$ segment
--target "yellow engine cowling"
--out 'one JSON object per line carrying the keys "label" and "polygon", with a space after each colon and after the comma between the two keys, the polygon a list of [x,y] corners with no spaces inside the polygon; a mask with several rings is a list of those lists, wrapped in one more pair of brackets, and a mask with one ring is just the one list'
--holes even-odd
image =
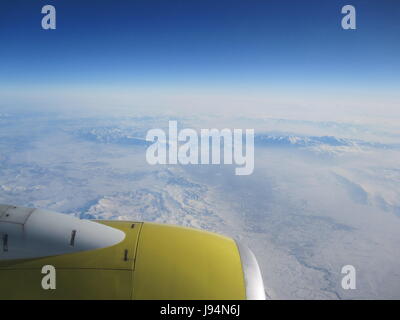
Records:
{"label": "yellow engine cowling", "polygon": [[[98,221],[93,224],[100,224],[123,231],[125,236],[122,241],[109,247],[36,258],[9,260],[0,260],[0,299],[125,299],[145,300],[162,299],[219,299],[224,300],[265,299],[264,289],[259,269],[254,256],[246,247],[239,245],[232,239],[209,232],[188,228],[150,223],[119,221]],[[55,267],[56,288],[45,290],[42,285],[43,277],[42,268],[48,265]],[[76,237],[79,242],[79,232]]]}

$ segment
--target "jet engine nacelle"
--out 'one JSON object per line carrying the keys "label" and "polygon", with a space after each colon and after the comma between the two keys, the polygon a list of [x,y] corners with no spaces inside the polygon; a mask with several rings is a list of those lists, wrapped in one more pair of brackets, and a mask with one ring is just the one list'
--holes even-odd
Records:
{"label": "jet engine nacelle", "polygon": [[[253,253],[245,246],[227,237],[204,231],[188,228],[144,222],[124,221],[96,221],[82,220],[66,215],[43,210],[0,205],[0,299],[193,299],[217,299],[221,300],[258,299],[265,299],[264,287],[259,267]],[[44,270],[49,270],[49,265],[54,274],[55,286],[43,286]]]}

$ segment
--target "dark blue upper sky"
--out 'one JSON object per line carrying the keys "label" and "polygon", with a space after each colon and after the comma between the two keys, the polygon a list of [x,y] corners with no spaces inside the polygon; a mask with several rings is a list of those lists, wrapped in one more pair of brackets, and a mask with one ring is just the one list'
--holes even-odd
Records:
{"label": "dark blue upper sky", "polygon": [[[299,84],[335,86],[350,85],[388,88],[398,86],[400,70],[400,0],[351,1],[331,0],[320,1],[254,0],[162,0],[99,0],[95,1],[61,0],[3,0],[0,5],[0,36],[2,47],[0,53],[0,83],[15,85],[45,84],[70,85],[133,85],[138,84],[155,85],[232,86],[244,84],[258,86],[276,84],[289,86]],[[41,29],[41,6],[51,4],[57,8],[57,31],[46,31]],[[341,30],[341,6],[352,3],[357,9],[357,30]]]}

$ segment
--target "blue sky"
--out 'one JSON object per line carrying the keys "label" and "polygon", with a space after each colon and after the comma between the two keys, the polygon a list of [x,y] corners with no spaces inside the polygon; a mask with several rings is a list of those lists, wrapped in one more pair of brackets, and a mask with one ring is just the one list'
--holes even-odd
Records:
{"label": "blue sky", "polygon": [[[352,1],[357,11],[357,30],[343,31],[340,26],[341,14],[339,9],[349,1],[312,1],[224,0],[160,1],[148,0],[132,1],[124,0],[90,1],[63,0],[51,1],[30,0],[20,1],[6,0],[0,4],[0,36],[2,47],[0,54],[0,83],[29,86],[38,84],[66,86],[75,85],[129,85],[170,86],[191,85],[195,87],[236,86],[261,86],[351,86],[393,88],[398,84],[400,69],[400,2],[395,0],[373,1]],[[45,31],[41,29],[41,7],[45,4],[54,4],[57,10],[57,31]]]}

